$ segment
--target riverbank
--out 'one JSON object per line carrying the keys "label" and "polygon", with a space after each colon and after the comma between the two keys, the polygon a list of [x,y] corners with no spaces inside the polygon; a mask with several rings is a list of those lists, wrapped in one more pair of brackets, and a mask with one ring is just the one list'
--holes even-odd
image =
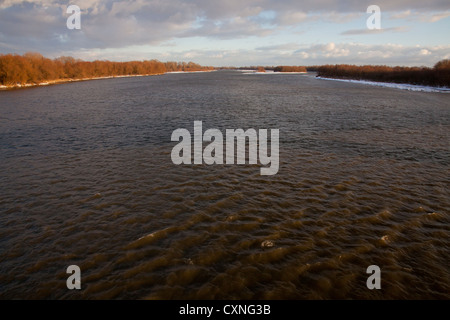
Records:
{"label": "riverbank", "polygon": [[353,65],[326,65],[315,68],[319,77],[335,79],[364,81],[397,84],[406,84],[416,86],[420,86],[436,88],[450,88],[450,60],[442,60],[435,64],[434,68],[424,67],[394,67],[379,65],[365,65],[361,66]]}
{"label": "riverbank", "polygon": [[197,71],[210,71],[216,68],[208,66],[202,66],[193,62],[161,62],[157,60],[151,60],[118,62],[105,60],[85,61],[69,57],[61,57],[54,59],[46,58],[38,53],[25,53],[24,55],[10,54],[4,55],[0,54],[0,89],[9,89],[24,88],[69,82],[115,78],[116,77],[126,77],[156,75],[160,75],[174,71],[190,72]]}
{"label": "riverbank", "polygon": [[161,73],[157,74],[134,75],[123,75],[113,76],[95,77],[88,78],[72,79],[63,79],[51,80],[39,83],[30,83],[20,84],[20,83],[13,85],[0,85],[0,89],[3,90],[13,89],[26,88],[41,86],[45,86],[64,83],[75,82],[95,80],[99,80],[115,78],[141,77],[150,76],[163,75],[166,73]]}
{"label": "riverbank", "polygon": [[42,82],[40,83],[28,83],[22,84],[18,83],[14,85],[0,85],[0,90],[8,90],[24,88],[28,88],[35,87],[52,85],[59,84],[74,82],[86,81],[95,80],[99,80],[115,78],[143,77],[152,76],[158,76],[167,74],[178,73],[196,73],[211,72],[216,70],[206,70],[204,71],[182,71],[168,72],[155,74],[133,75],[121,75],[113,76],[95,77],[75,79],[60,79]]}
{"label": "riverbank", "polygon": [[339,81],[344,82],[364,84],[368,85],[384,87],[393,88],[404,90],[412,91],[429,92],[450,93],[450,88],[446,87],[438,87],[430,86],[418,85],[403,83],[380,82],[374,81],[362,80],[346,79],[342,79],[325,77],[317,76],[316,79],[326,80]]}

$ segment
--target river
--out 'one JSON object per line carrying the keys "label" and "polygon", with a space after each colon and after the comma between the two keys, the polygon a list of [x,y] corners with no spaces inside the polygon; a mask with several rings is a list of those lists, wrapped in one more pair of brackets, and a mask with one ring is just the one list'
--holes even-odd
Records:
{"label": "river", "polygon": [[[234,71],[214,72],[96,80],[0,92],[0,299],[385,299],[450,298],[450,95],[443,93],[415,92],[351,83],[316,79],[312,74],[250,74]],[[189,164],[176,165],[171,161],[172,131],[183,127],[193,132],[194,121],[202,121],[203,129],[279,129],[279,170],[275,175],[260,175],[260,164],[219,165]],[[67,290],[68,265],[78,265],[81,271],[81,290]],[[375,264],[381,269],[381,289],[368,290],[366,268]]]}

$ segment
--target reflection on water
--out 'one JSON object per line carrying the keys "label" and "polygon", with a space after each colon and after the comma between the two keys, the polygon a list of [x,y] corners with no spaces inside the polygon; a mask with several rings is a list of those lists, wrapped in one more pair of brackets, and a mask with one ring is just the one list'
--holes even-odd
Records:
{"label": "reflection on water", "polygon": [[[0,92],[0,284],[0,298],[139,298],[158,299],[207,298],[225,299],[450,298],[449,247],[450,100],[446,94],[413,92],[314,79],[311,75],[250,76],[235,72],[215,72],[204,74],[170,74],[163,76],[101,80],[14,91]],[[202,120],[204,128],[280,128],[280,169],[275,176],[260,176],[259,165],[174,165],[169,157],[174,143],[170,141],[172,131],[180,127],[192,131],[194,120]],[[82,291],[69,291],[66,287],[66,267],[73,264],[79,265],[82,272]],[[382,270],[382,290],[368,290],[366,267],[377,264]]]}

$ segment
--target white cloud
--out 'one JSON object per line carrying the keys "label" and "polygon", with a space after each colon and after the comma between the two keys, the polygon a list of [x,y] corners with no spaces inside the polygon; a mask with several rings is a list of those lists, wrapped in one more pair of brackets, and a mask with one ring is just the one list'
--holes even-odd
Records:
{"label": "white cloud", "polygon": [[325,45],[324,50],[330,52],[332,52],[335,48],[336,47],[334,43],[329,43]]}

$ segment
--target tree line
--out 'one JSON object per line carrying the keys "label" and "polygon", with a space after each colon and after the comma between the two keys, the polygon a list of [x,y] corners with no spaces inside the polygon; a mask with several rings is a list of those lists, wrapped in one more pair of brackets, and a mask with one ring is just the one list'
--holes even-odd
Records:
{"label": "tree line", "polygon": [[307,72],[307,67],[301,66],[275,66],[277,67],[271,66],[251,66],[239,67],[235,67],[229,66],[231,67],[220,67],[217,69],[222,70],[254,70],[260,72],[265,72],[266,70],[270,70],[276,72]]}
{"label": "tree line", "polygon": [[365,80],[382,82],[405,83],[418,85],[439,86],[450,87],[450,60],[447,60],[438,61],[433,68],[423,67],[400,67],[378,66],[373,66],[369,65],[359,66],[342,64],[338,65],[326,65],[317,67],[318,76],[331,78]]}
{"label": "tree line", "polygon": [[306,67],[302,66],[278,66],[274,68],[274,72],[307,72],[307,71]]}
{"label": "tree line", "polygon": [[0,55],[0,85],[11,86],[19,84],[36,84],[49,81],[62,81],[72,79],[81,79],[114,76],[147,75],[163,74],[167,72],[180,71],[204,71],[213,70],[213,67],[204,67],[198,64],[191,62],[168,62],[164,63],[157,60],[134,61],[124,62],[116,62],[104,60],[98,60],[90,62],[77,59],[70,57],[61,57],[54,59],[45,58],[40,53],[27,53],[23,55],[12,54]]}

